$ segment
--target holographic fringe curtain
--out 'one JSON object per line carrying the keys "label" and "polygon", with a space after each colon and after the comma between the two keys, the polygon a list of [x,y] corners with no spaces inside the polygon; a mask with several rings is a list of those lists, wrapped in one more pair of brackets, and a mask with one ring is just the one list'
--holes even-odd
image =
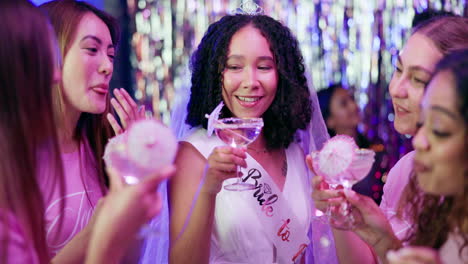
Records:
{"label": "holographic fringe curtain", "polygon": [[[340,82],[352,88],[357,102],[364,114],[365,125],[361,129],[372,139],[381,138],[389,153],[396,153],[390,163],[393,164],[395,160],[408,151],[408,144],[403,144],[405,140],[393,130],[393,114],[387,87],[393,71],[392,61],[409,35],[414,15],[428,9],[451,11],[458,15],[466,14],[466,0],[300,0],[259,0],[254,1],[265,9],[265,13],[281,21],[295,33],[301,46],[305,61],[316,89],[321,89],[333,82]],[[136,81],[134,89],[136,99],[147,106],[168,125],[172,108],[181,98],[187,97],[190,81],[190,74],[188,68],[189,58],[201,39],[209,24],[238,7],[242,1],[235,0],[126,0],[130,17],[134,18],[135,28],[132,38],[133,53],[131,59]]]}

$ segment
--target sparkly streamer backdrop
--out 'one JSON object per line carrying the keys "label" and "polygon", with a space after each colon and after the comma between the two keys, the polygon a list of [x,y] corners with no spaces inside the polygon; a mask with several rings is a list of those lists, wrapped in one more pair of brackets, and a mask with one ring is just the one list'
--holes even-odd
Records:
{"label": "sparkly streamer backdrop", "polygon": [[[262,0],[254,1],[264,8],[266,14],[282,22],[294,32],[301,46],[308,72],[312,78],[315,89],[322,89],[332,83],[340,82],[351,88],[357,102],[363,113],[364,125],[360,129],[372,140],[381,139],[390,154],[388,162],[392,165],[403,154],[409,151],[410,145],[406,137],[398,135],[393,128],[393,120],[394,116],[387,87],[393,71],[393,62],[398,51],[409,36],[414,15],[428,9],[451,11],[459,15],[466,14],[466,0],[386,0]],[[175,106],[189,96],[190,74],[188,67],[190,55],[197,46],[210,23],[216,21],[239,6],[242,0],[127,0],[127,11],[134,28],[131,37],[132,52],[130,60],[135,78],[133,90],[136,99],[165,123],[169,125],[171,112]]]}

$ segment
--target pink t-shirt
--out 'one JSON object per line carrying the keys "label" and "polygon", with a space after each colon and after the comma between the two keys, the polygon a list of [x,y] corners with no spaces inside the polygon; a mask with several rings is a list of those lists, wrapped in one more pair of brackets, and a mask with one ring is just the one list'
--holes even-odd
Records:
{"label": "pink t-shirt", "polygon": [[382,200],[380,206],[381,209],[389,221],[396,236],[401,240],[405,237],[411,226],[412,222],[407,219],[403,219],[397,216],[399,201],[405,188],[409,182],[413,166],[413,161],[415,152],[413,151],[403,156],[388,173],[387,180],[384,186]]}
{"label": "pink t-shirt", "polygon": [[440,257],[443,263],[452,264],[464,264],[468,263],[468,247],[463,248],[461,255],[459,250],[463,244],[463,238],[457,233],[450,233],[448,238],[446,242],[442,246],[439,251]]}
{"label": "pink t-shirt", "polygon": [[[77,234],[85,227],[91,218],[98,200],[103,196],[98,180],[97,171],[94,163],[87,160],[93,160],[91,151],[86,143],[86,147],[82,147],[78,150],[72,153],[66,153],[61,155],[63,164],[65,181],[65,192],[61,196],[58,184],[54,184],[53,177],[51,177],[50,168],[43,166],[40,173],[41,178],[40,181],[41,189],[44,196],[45,206],[46,232],[46,239],[52,257],[61,249]],[[61,212],[61,202],[65,201],[65,207],[63,212]],[[61,222],[62,226],[59,231]]]}
{"label": "pink t-shirt", "polygon": [[[24,264],[35,264],[40,262],[31,242],[26,239],[23,229],[17,218],[13,214],[9,213],[6,217],[8,218],[8,228],[5,228],[5,224],[2,220],[4,216],[0,217],[0,243],[4,242],[6,238],[8,242],[7,247],[7,263]],[[0,260],[5,256],[0,255]],[[0,254],[4,254],[1,251]],[[0,212],[2,214],[5,212]]]}
{"label": "pink t-shirt", "polygon": [[[399,201],[406,186],[409,182],[413,166],[413,162],[415,151],[413,151],[408,153],[400,159],[390,171],[383,190],[384,191],[380,207],[389,221],[396,236],[401,240],[405,238],[407,233],[410,229],[412,221],[408,219],[400,218],[397,213]],[[444,263],[458,264],[459,263],[468,263],[468,249],[464,249],[461,257],[459,254],[459,249],[463,242],[461,237],[457,234],[451,233],[448,239],[440,249],[439,252],[441,258]]]}

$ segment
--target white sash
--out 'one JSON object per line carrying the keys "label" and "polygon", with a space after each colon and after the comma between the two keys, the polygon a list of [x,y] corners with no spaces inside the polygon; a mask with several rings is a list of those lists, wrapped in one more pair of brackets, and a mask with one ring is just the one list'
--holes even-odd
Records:
{"label": "white sash", "polygon": [[256,208],[255,212],[263,227],[263,231],[276,248],[277,252],[277,262],[282,263],[294,263],[299,260],[310,242],[307,235],[307,231],[299,223],[296,216],[289,206],[282,193],[270,176],[257,161],[247,154],[246,162],[250,166],[246,169],[243,169],[244,175],[242,180],[257,186],[257,189],[250,191],[253,194],[249,196],[249,203],[252,208]]}

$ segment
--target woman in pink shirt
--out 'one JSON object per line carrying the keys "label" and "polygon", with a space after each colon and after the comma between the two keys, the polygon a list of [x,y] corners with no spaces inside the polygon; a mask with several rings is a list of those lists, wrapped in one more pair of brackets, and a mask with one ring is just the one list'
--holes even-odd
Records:
{"label": "woman in pink shirt", "polygon": [[407,205],[404,212],[414,224],[408,232],[407,240],[412,246],[387,254],[391,264],[416,263],[448,263],[452,264],[468,262],[468,211],[467,207],[468,181],[468,153],[466,149],[468,142],[468,49],[451,54],[438,63],[435,74],[427,88],[421,104],[421,117],[418,125],[419,129],[413,140],[413,145],[415,149],[414,162],[414,173],[411,177],[405,201]]}
{"label": "woman in pink shirt", "polygon": [[[423,94],[424,88],[432,76],[437,62],[445,55],[451,52],[468,46],[468,19],[460,17],[442,17],[426,22],[415,29],[400,53],[389,87],[395,112],[395,129],[402,134],[414,135],[417,129],[416,124],[419,117],[419,106]],[[364,224],[350,231],[344,231],[334,228],[333,230],[338,254],[345,263],[374,263],[379,260],[385,262],[386,251],[401,247],[401,241],[406,235],[412,220],[402,217],[399,211],[399,201],[408,182],[412,171],[412,162],[414,153],[410,152],[401,159],[389,173],[385,187],[380,209],[374,202],[366,197],[351,193],[345,194],[354,196],[355,205],[358,206],[364,218]],[[321,177],[316,175],[313,179],[314,191],[312,195],[318,209],[324,210],[330,204],[343,202],[343,193],[339,191],[329,190]]]}
{"label": "woman in pink shirt", "polygon": [[[104,163],[102,159],[105,144],[112,135],[112,129],[106,118],[109,108],[109,83],[112,76],[115,50],[119,40],[119,29],[113,17],[89,4],[72,0],[65,1],[51,1],[40,6],[49,16],[53,28],[56,34],[62,59],[62,80],[53,90],[54,96],[53,107],[65,177],[63,194],[59,194],[53,186],[54,179],[50,175],[48,166],[41,166],[40,171],[40,186],[45,196],[46,209],[45,207],[47,231],[46,238],[50,252],[53,256],[67,244],[74,249],[70,252],[82,261],[93,225],[92,217],[100,199],[106,194],[108,187],[108,177],[104,169]],[[49,158],[50,149],[43,149],[40,156],[44,161]],[[61,202],[65,202],[65,208],[60,208]]]}
{"label": "woman in pink shirt", "polygon": [[61,165],[59,153],[59,146],[55,136],[56,132],[52,109],[50,108],[52,97],[51,85],[61,79],[57,61],[59,57],[53,49],[56,45],[53,33],[45,15],[30,3],[25,1],[0,1],[0,83],[0,150],[1,154],[0,165],[0,263],[46,263],[50,260],[45,239],[45,229],[43,196],[38,185],[38,176],[37,169],[39,162],[37,155],[37,150],[42,147],[48,147],[52,153],[49,160],[51,171],[55,176],[58,192],[62,191]]}
{"label": "woman in pink shirt", "polygon": [[[90,234],[93,229],[95,211],[99,210],[98,200],[107,193],[109,179],[104,167],[104,163],[102,158],[105,145],[113,134],[111,124],[108,120],[110,105],[109,85],[113,72],[113,63],[120,32],[117,22],[112,16],[83,1],[67,0],[62,1],[54,0],[40,6],[49,16],[57,37],[63,61],[62,66],[62,81],[54,88],[54,101],[53,105],[59,139],[62,162],[65,169],[64,195],[60,195],[52,186],[53,180],[49,175],[47,166],[42,166],[40,186],[43,192],[47,194],[46,203],[47,244],[52,255],[60,251],[69,259],[72,255],[79,263],[83,261]],[[50,150],[46,149],[40,155],[46,161]],[[66,203],[64,210],[59,206],[62,201]],[[117,98],[126,94],[116,92]]]}
{"label": "woman in pink shirt", "polygon": [[[44,166],[40,152],[46,147],[49,151],[47,162],[51,178],[57,195],[63,196],[65,189],[59,143],[57,139],[53,108],[53,94],[52,85],[60,81],[59,56],[56,40],[47,17],[36,7],[27,0],[8,0],[0,2],[0,68],[0,150],[2,154],[0,161],[0,263],[30,264],[43,263],[83,263],[84,259],[67,258],[57,255],[54,259],[47,248],[46,203],[51,193],[41,190],[41,182],[43,178],[38,168]],[[139,184],[123,188],[120,176],[111,172],[111,189],[95,222],[94,229],[90,234],[90,245],[87,249],[86,263],[117,263],[130,243],[128,237],[135,236],[140,226],[160,211],[160,200],[154,191],[159,183],[173,172],[173,168],[166,168],[162,173],[151,176]],[[62,200],[57,202],[57,207],[62,210],[70,205]],[[58,219],[59,230],[65,223]],[[69,168],[63,167],[65,172]]]}

